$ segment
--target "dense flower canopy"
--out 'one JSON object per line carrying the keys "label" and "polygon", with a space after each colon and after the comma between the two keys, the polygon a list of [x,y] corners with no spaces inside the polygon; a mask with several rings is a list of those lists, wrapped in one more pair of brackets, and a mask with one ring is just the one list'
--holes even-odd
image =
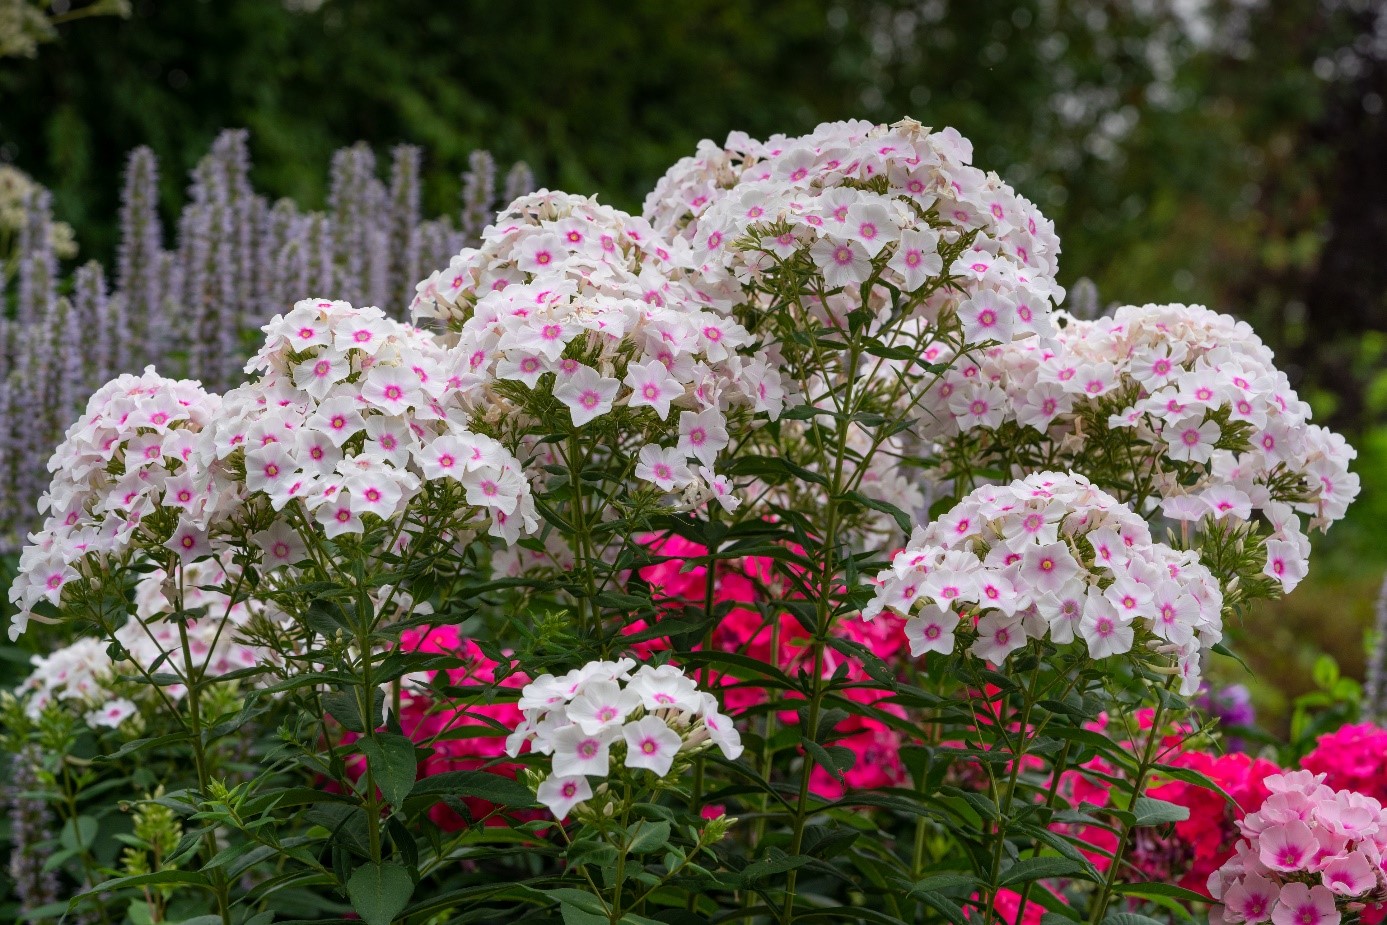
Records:
{"label": "dense flower canopy", "polygon": [[98,885],[84,853],[79,897],[129,892],[150,922],[184,913],[164,901],[194,883],[222,922],[295,889],[292,902],[385,923],[535,917],[572,922],[726,919],[733,906],[751,920],[1038,921],[1046,909],[1105,922],[1150,898],[1190,901],[1189,892],[1132,890],[1132,874],[1208,887],[1226,922],[1325,925],[1386,896],[1380,807],[1370,793],[1376,728],[1339,730],[1304,761],[1361,793],[1245,755],[1213,757],[1220,733],[1191,707],[1230,615],[1249,601],[1287,594],[1305,574],[1309,531],[1340,520],[1359,488],[1348,443],[1318,426],[1248,326],[1199,306],[1127,306],[1092,321],[1062,313],[1056,232],[1035,206],[973,160],[966,138],[911,121],[828,123],[801,137],[732,135],[671,166],[637,216],[562,190],[522,194],[413,290],[411,323],[336,298],[304,298],[271,317],[240,385],[215,392],[147,370],[100,388],[52,460],[45,524],[22,555],[12,633],[44,619],[70,632],[0,709],[15,741],[43,743],[64,766],[42,770],[69,812],[88,812],[83,786],[150,753],[162,763],[96,785],[151,788],[121,835],[123,879]]}

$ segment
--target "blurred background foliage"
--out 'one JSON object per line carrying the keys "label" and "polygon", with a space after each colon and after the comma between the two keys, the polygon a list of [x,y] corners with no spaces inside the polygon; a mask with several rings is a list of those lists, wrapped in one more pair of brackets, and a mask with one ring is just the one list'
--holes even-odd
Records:
{"label": "blurred background foliage", "polygon": [[[1292,698],[1311,687],[1312,665],[1323,651],[1361,678],[1365,637],[1387,546],[1387,0],[777,0],[623,4],[546,0],[517,4],[412,0],[134,0],[128,15],[61,24],[65,2],[47,10],[56,38],[31,57],[0,58],[0,156],[54,190],[57,216],[75,227],[83,258],[112,258],[120,172],[127,150],[147,143],[161,158],[166,220],[176,211],[188,171],[223,127],[249,127],[257,189],[322,208],[331,152],[361,138],[381,154],[398,141],[426,148],[425,213],[455,212],[468,151],[486,146],[503,162],[525,159],[543,184],[597,195],[634,211],[657,176],[704,137],[804,132],[823,119],[915,117],[929,125],[953,125],[975,142],[977,163],[996,170],[1053,218],[1064,243],[1061,280],[1093,279],[1104,302],[1201,302],[1254,323],[1321,421],[1345,431],[1359,449],[1365,491],[1350,519],[1319,544],[1310,578],[1289,600],[1246,615],[1237,633],[1262,708],[1284,716]],[[37,5],[41,0],[0,0],[0,31]]]}

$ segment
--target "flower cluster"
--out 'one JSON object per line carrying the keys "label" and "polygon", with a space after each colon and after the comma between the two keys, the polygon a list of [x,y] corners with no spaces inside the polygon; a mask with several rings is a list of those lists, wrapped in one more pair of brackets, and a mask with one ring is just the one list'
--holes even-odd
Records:
{"label": "flower cluster", "polygon": [[1128,444],[1139,479],[1125,489],[1139,505],[1160,503],[1160,512],[1177,521],[1247,524],[1262,513],[1273,529],[1265,541],[1265,574],[1287,592],[1304,576],[1309,549],[1299,517],[1323,529],[1342,517],[1360,482],[1346,467],[1356,453],[1336,434],[1309,423],[1310,410],[1290,386],[1271,353],[1247,324],[1197,305],[1122,306],[1112,316],[1090,321],[1067,318],[1054,343],[1023,342],[999,345],[972,359],[956,362],[921,407],[920,426],[946,445],[957,444],[977,467],[999,460],[1014,467],[1016,446],[1040,438],[1046,459],[1060,459],[1092,477],[1111,464],[1111,441],[1095,439],[1106,430]]}
{"label": "flower cluster", "polygon": [[[21,556],[19,573],[8,595],[17,611],[10,629],[11,639],[23,632],[35,607],[41,603],[56,604],[85,562],[118,558],[135,545],[166,546],[181,556],[192,550],[207,552],[195,524],[208,488],[192,466],[201,432],[221,413],[221,398],[204,391],[197,382],[164,379],[148,368],[142,376],[122,375],[96,391],[81,418],[73,424],[48,465],[53,477],[39,507],[47,515],[43,529],[33,536]],[[180,531],[165,513],[170,510],[185,511],[187,527]]]}
{"label": "flower cluster", "polygon": [[[194,671],[212,678],[273,660],[273,654],[240,641],[237,630],[251,618],[252,606],[217,589],[228,584],[227,574],[216,559],[208,559],[185,568],[182,575],[183,587],[175,592],[163,569],[155,569],[136,584],[134,613],[112,636],[119,647],[118,658],[112,659],[108,644],[94,637],[81,637],[69,645],[31,659],[33,670],[17,690],[28,716],[36,718],[53,702],[67,702],[83,712],[88,725],[115,728],[137,713],[138,701],[151,701],[156,690],[147,684],[116,683],[118,675],[149,677],[154,671],[186,678],[179,627],[169,616],[178,608],[169,598],[171,591],[181,598],[183,611],[204,614],[185,622],[189,654],[194,658]],[[161,684],[163,695],[176,701],[186,694],[185,683]]]}
{"label": "flower cluster", "polygon": [[[293,502],[330,538],[363,533],[368,522],[397,523],[428,482],[458,493],[454,506],[465,512],[461,527],[488,523],[490,533],[510,543],[539,527],[529,486],[515,457],[494,439],[468,430],[468,413],[458,401],[461,358],[441,346],[427,333],[385,317],[378,308],[355,308],[344,302],[306,300],[265,326],[266,341],[246,369],[263,373],[259,379],[228,393],[210,438],[201,446],[201,462],[216,477],[207,497],[197,497],[195,503],[216,503],[219,515],[234,516],[243,502],[258,497],[277,513]],[[303,544],[285,518],[255,536],[271,566],[292,565],[304,556]],[[413,525],[400,524],[406,540]]]}
{"label": "flower cluster", "polygon": [[697,290],[687,272],[690,260],[687,242],[665,240],[647,221],[584,196],[541,189],[508,205],[484,231],[479,246],[465,248],[452,257],[448,267],[437,270],[419,283],[411,308],[416,319],[432,319],[455,331],[460,330],[488,296],[517,284],[524,288],[541,282],[540,288],[528,290],[541,309],[552,299],[600,295],[631,299],[651,305],[713,305],[712,297]]}
{"label": "flower cluster", "polygon": [[636,459],[634,477],[691,505],[715,498],[730,510],[738,503],[726,478],[716,473],[719,455],[755,417],[778,418],[786,395],[775,359],[741,325],[713,307],[709,298],[690,284],[680,263],[688,244],[663,242],[647,222],[583,197],[543,191],[513,203],[485,233],[480,249],[466,249],[421,285],[415,304],[416,317],[442,319],[453,331],[454,349],[467,360],[463,382],[494,421],[497,407],[511,407],[502,430],[551,432],[547,420],[526,428],[549,396],[564,409],[573,428],[614,420],[615,456]]}
{"label": "flower cluster", "polygon": [[1351,790],[1387,802],[1387,736],[1387,730],[1370,722],[1347,725],[1319,737],[1314,748],[1301,761],[1301,767],[1324,776],[1326,785],[1341,790]]}
{"label": "flower cluster", "polygon": [[[913,313],[936,323],[956,314],[967,342],[1007,341],[1030,332],[1048,335],[1050,303],[1064,295],[1054,280],[1059,243],[1051,225],[1035,207],[995,176],[971,166],[971,144],[951,128],[936,133],[908,119],[888,127],[865,122],[825,123],[806,136],[776,142],[773,152],[739,139],[743,160],[765,154],[753,169],[741,171],[736,183],[694,217],[682,233],[692,244],[693,255],[712,286],[746,284],[799,267],[818,278],[807,293],[825,301],[841,290],[841,298],[828,307],[832,317],[842,318],[855,307],[864,307],[859,287],[872,282],[866,307],[886,315],[892,310],[892,291],[912,296]],[[686,188],[690,165],[680,163],[661,184]],[[719,160],[711,150],[704,153],[711,164]],[[955,256],[948,247],[963,245]]]}
{"label": "flower cluster", "polygon": [[65,280],[59,262],[75,256],[73,229],[51,216],[52,196],[16,169],[0,164],[0,261],[11,273],[0,273],[0,285],[11,281],[6,318],[0,318],[0,370],[17,373],[0,392],[0,552],[18,552],[37,525],[34,505],[48,484],[42,466],[92,391],[116,375],[154,364],[163,372],[197,379],[216,392],[240,382],[241,341],[275,312],[314,291],[355,302],[405,308],[422,271],[477,240],[501,194],[507,202],[535,188],[526,166],[516,163],[498,189],[496,163],[484,150],[471,153],[462,226],[449,216],[425,220],[420,208],[421,149],[407,144],[392,148],[387,178],[380,178],[373,151],[362,144],[336,151],[327,181],[329,213],[302,211],[293,201],[258,195],[251,183],[248,132],[226,129],[187,178],[187,198],[168,229],[161,220],[159,162],[146,146],[129,153],[121,195],[117,257],[108,266],[90,260]]}
{"label": "flower cluster", "polygon": [[[819,458],[815,425],[801,418],[781,424],[772,454],[785,454],[809,471],[836,478],[873,500],[911,515],[923,512],[929,491],[918,469],[907,462],[924,454],[911,434],[858,422],[905,418],[935,383],[932,364],[983,343],[1046,339],[1052,333],[1051,304],[1064,296],[1055,279],[1058,240],[1040,212],[996,177],[971,166],[971,145],[951,128],[935,132],[907,119],[891,126],[859,122],[826,123],[800,138],[775,137],[763,144],[735,133],[721,149],[708,142],[668,171],[646,203],[646,217],[690,247],[700,287],[714,302],[731,304],[736,318],[765,337],[785,358],[786,376],[800,403],[851,417],[852,450],[840,459]],[[846,518],[840,529],[862,548],[898,543],[903,538],[879,509]],[[823,501],[815,485],[771,482],[750,490],[772,509],[794,510]],[[833,348],[839,332],[855,327],[874,342],[866,354]],[[828,335],[808,347],[804,334],[818,330]]]}
{"label": "flower cluster", "polygon": [[1219,902],[1210,920],[1251,925],[1269,920],[1278,925],[1338,925],[1347,910],[1361,910],[1366,903],[1380,903],[1387,898],[1387,875],[1383,868],[1383,852],[1387,847],[1387,816],[1378,800],[1350,791],[1325,786],[1323,777],[1304,770],[1267,777],[1264,782],[1271,796],[1238,824],[1242,836],[1234,856],[1209,878],[1208,889]]}
{"label": "flower cluster", "polygon": [[917,536],[880,577],[880,589],[863,614],[870,619],[886,608],[909,618],[904,629],[914,654],[953,652],[960,631],[970,642],[969,653],[998,665],[1032,639],[1046,637],[1061,646],[1081,638],[1091,658],[1102,659],[1154,642],[1157,650],[1174,656],[1185,694],[1199,689],[1201,653],[1221,639],[1222,596],[1211,574],[1193,553],[1176,551],[1153,541],[1147,523],[1078,474],[1038,473],[1003,487],[981,486]]}
{"label": "flower cluster", "polygon": [[668,776],[678,756],[716,745],[727,758],[736,759],[744,749],[732,720],[721,714],[715,697],[699,690],[693,681],[674,665],[636,666],[634,659],[592,662],[561,677],[545,674],[525,686],[518,705],[525,717],[506,741],[506,752],[514,758],[528,742],[532,752],[551,756],[550,772],[537,787],[537,798],[562,820],[577,805],[594,796],[588,777],[607,778],[614,764],[613,751],[624,754],[618,767],[649,771],[657,778]]}
{"label": "flower cluster", "polygon": [[778,154],[788,139],[783,135],[773,136],[763,144],[740,131],[732,131],[721,147],[707,139],[700,141],[694,154],[681,158],[667,170],[647,196],[643,204],[642,215],[661,234],[671,239],[678,237],[687,225],[744,178],[766,180],[771,176],[764,168],[751,172],[767,158]]}

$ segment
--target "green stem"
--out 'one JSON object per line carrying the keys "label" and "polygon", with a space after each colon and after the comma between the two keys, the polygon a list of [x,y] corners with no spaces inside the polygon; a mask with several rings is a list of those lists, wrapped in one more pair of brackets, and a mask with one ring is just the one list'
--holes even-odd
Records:
{"label": "green stem", "polygon": [[[209,792],[211,780],[202,732],[200,697],[203,678],[196,670],[187,632],[186,616],[183,612],[183,574],[180,566],[179,573],[176,608],[180,645],[183,653],[187,684],[188,725],[191,733],[194,761],[198,779],[200,796],[205,799]],[[229,886],[225,872],[220,866],[210,872],[211,884],[223,925],[232,925],[229,897]],[[213,829],[209,826],[204,832],[204,846],[209,861],[218,853]]]}
{"label": "green stem", "polygon": [[[1054,765],[1050,783],[1044,805],[1052,813],[1055,806],[1060,782],[1068,767],[1068,757],[1072,741],[1066,740]],[[1018,924],[1024,920],[1024,913],[1035,881],[1027,881],[1022,888],[1015,920]],[[1033,846],[1033,857],[1039,856],[1042,849],[1038,839]]]}
{"label": "green stem", "polygon": [[[1134,826],[1122,823],[1118,844],[1100,889],[1093,902],[1089,920],[1092,925],[1096,925],[1103,920],[1128,847]],[[1142,793],[1156,759],[1161,737],[1160,733],[1165,717],[1166,705],[1163,698],[1158,701],[1150,729],[1150,734],[1143,750],[1131,792],[1133,804]],[[1165,690],[1169,690],[1174,679],[1166,681]]]}
{"label": "green stem", "polygon": [[[78,787],[73,779],[66,755],[61,755],[59,759],[62,772],[62,800],[59,807],[59,814],[65,823],[72,826],[74,834],[79,834],[78,820],[80,813],[77,803],[77,795]],[[97,884],[95,875],[96,865],[88,846],[83,844],[78,853],[79,861],[82,869],[84,886],[89,888]],[[110,921],[106,906],[97,896],[91,898],[104,924]]]}
{"label": "green stem", "polygon": [[[374,689],[372,683],[373,654],[372,649],[373,622],[373,608],[365,588],[358,588],[357,601],[357,645],[361,663],[361,683],[358,701],[364,739],[375,743],[377,717],[374,708]],[[379,865],[381,858],[380,807],[372,768],[368,757],[363,778],[365,791],[368,843],[371,860]]]}
{"label": "green stem", "polygon": [[[995,902],[1001,876],[1001,868],[1011,815],[1022,765],[1027,752],[1026,744],[1030,739],[1029,725],[1041,669],[1040,654],[1036,653],[1037,663],[1031,674],[1030,681],[1024,692],[1015,746],[1011,749],[1011,766],[999,808],[999,819],[994,837],[992,860],[986,899],[986,912],[983,921],[992,923],[995,919]],[[1005,737],[1006,731],[999,727],[998,731]]]}

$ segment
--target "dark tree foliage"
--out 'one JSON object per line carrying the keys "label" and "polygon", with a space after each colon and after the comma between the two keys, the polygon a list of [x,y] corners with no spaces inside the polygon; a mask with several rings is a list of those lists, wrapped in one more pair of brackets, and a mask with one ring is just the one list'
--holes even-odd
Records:
{"label": "dark tree foliage", "polygon": [[142,0],[129,20],[97,20],[74,26],[35,59],[0,62],[0,154],[54,188],[58,214],[78,227],[85,256],[109,257],[123,153],[147,143],[163,158],[166,203],[178,201],[186,172],[224,126],[251,129],[257,188],[320,207],[332,150],[363,138],[380,152],[402,140],[426,147],[425,213],[454,210],[467,153],[480,146],[533,165],[542,184],[587,192],[632,210],[666,166],[705,137],[720,139],[734,127],[758,136],[801,132],[828,118],[893,119],[908,113],[931,125],[954,124],[976,142],[979,161],[992,164],[1055,219],[1065,244],[1061,278],[1092,277],[1105,301],[1199,301],[1252,319],[1284,356],[1299,386],[1340,426],[1360,427],[1387,409],[1375,382],[1387,345],[1387,127],[1386,4],[1381,0],[1308,0],[1292,3],[1213,0],[1196,14],[1177,4],[1123,0],[837,0],[771,0],[747,5],[698,0],[675,4],[528,3],[331,0],[312,10],[278,0],[215,3]]}

